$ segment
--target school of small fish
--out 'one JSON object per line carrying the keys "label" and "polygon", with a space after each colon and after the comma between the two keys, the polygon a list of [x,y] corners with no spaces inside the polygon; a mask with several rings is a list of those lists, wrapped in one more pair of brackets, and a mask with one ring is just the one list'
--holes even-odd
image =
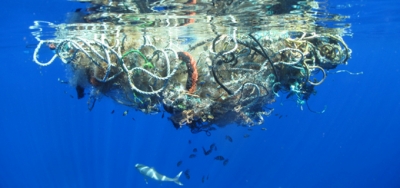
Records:
{"label": "school of small fish", "polygon": [[[205,157],[206,156],[210,155],[213,151],[217,151],[217,147],[215,143],[213,143],[206,149],[203,145],[202,148],[203,151]],[[228,159],[221,155],[218,155],[214,157],[214,160],[221,161],[223,165],[224,166],[225,166],[229,163],[229,159]],[[190,173],[190,169],[186,169],[183,173],[185,175],[186,179],[190,179],[191,178]],[[196,158],[197,148],[193,148],[192,152],[194,152],[188,156],[190,157],[188,158]],[[203,183],[207,180],[209,179],[209,175],[205,176],[204,174],[201,179],[202,184]],[[228,141],[232,143],[233,141],[232,137],[226,134],[225,139]],[[182,165],[183,161],[184,160],[179,160],[176,164],[177,167],[180,167]],[[125,110],[122,115],[125,116],[127,116],[129,112],[128,110]],[[251,136],[249,134],[245,134],[244,133],[243,138],[247,138]],[[261,128],[262,131],[266,131],[268,129],[266,128]],[[192,140],[188,140],[188,144],[192,144]],[[212,127],[208,130],[217,130],[213,127]],[[248,128],[249,132],[250,131],[254,130],[252,128]],[[113,110],[112,109],[111,114],[114,114],[115,110]],[[163,111],[161,118],[164,118],[164,113]],[[278,116],[282,117],[282,115],[275,114]],[[134,118],[131,119],[135,120]]]}

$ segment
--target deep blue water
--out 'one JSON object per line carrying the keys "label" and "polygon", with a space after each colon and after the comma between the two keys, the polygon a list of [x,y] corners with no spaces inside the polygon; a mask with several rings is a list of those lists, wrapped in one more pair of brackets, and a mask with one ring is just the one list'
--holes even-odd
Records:
{"label": "deep blue water", "polygon": [[[301,111],[293,101],[285,101],[284,97],[274,104],[275,112],[262,126],[256,127],[251,131],[244,127],[230,126],[213,131],[210,137],[203,133],[193,134],[186,128],[177,131],[162,114],[147,115],[131,110],[126,117],[121,114],[130,108],[119,105],[107,98],[102,98],[91,112],[87,109],[86,99],[77,101],[74,89],[56,80],[68,77],[60,60],[47,67],[39,67],[32,60],[33,48],[26,48],[26,44],[36,43],[28,28],[36,20],[45,20],[59,23],[65,21],[65,13],[72,11],[81,4],[60,0],[44,0],[30,1],[4,1],[0,9],[1,25],[0,48],[1,52],[0,85],[0,188],[35,187],[43,188],[70,187],[179,187],[173,183],[160,183],[150,180],[147,186],[142,175],[133,167],[137,162],[155,167],[158,171],[171,177],[183,170],[190,169],[191,179],[180,178],[185,187],[385,187],[400,187],[400,47],[400,2],[396,0],[378,1],[330,1],[330,5],[352,5],[344,9],[334,9],[333,12],[351,15],[353,37],[343,38],[353,52],[349,64],[338,68],[356,72],[364,71],[363,75],[354,76],[346,73],[330,74],[325,82],[317,88],[318,94],[310,99],[310,105],[316,109],[322,109],[325,104],[328,108],[324,114],[314,114],[305,109]],[[201,146],[208,147],[214,142],[219,149],[209,156],[201,155]],[[226,167],[212,158],[218,154],[230,159]],[[197,158],[190,159],[193,148],[198,148]],[[229,134],[233,139],[232,144],[224,138]],[[184,161],[180,167],[175,166],[179,160]],[[203,184],[202,176],[210,176]],[[251,135],[244,139],[243,134]]]}

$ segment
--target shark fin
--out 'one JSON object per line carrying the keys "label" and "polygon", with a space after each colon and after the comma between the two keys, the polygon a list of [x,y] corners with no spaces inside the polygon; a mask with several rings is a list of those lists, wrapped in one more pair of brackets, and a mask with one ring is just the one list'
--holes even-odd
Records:
{"label": "shark fin", "polygon": [[182,170],[174,179],[173,177],[173,181],[177,184],[182,186],[183,185],[179,180],[180,175],[181,177],[182,172]]}

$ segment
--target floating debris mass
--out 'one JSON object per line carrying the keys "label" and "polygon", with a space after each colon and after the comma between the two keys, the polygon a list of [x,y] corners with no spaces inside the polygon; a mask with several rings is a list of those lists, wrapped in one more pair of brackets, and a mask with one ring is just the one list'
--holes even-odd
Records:
{"label": "floating debris mass", "polygon": [[[210,129],[213,124],[221,127],[231,124],[250,126],[262,124],[265,116],[269,116],[274,110],[265,106],[275,102],[276,97],[283,93],[290,97],[295,97],[299,106],[306,105],[313,112],[308,105],[307,100],[316,93],[316,87],[323,83],[327,76],[327,70],[335,69],[339,65],[346,65],[352,52],[341,37],[347,35],[348,25],[341,23],[347,16],[329,14],[317,1],[280,0],[276,1],[187,1],[142,1],[120,0],[112,1],[76,0],[92,4],[86,9],[78,9],[70,15],[71,19],[67,24],[55,24],[38,20],[31,28],[38,42],[33,59],[39,66],[49,66],[57,57],[72,70],[73,74],[68,82],[77,89],[78,98],[84,98],[83,89],[91,89],[88,105],[91,110],[100,96],[107,96],[119,103],[140,111],[151,114],[164,111],[170,114],[169,118],[177,129],[187,125],[191,130],[204,131]],[[38,58],[44,47],[55,52],[54,56],[46,62]],[[49,37],[48,29],[54,31]],[[324,24],[331,21],[335,24]],[[128,115],[128,109],[123,115]]]}

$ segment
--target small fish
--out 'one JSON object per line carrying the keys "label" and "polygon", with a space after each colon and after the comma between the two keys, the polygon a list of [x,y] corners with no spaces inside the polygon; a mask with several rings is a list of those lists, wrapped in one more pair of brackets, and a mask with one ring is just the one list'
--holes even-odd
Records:
{"label": "small fish", "polygon": [[189,171],[190,173],[189,169],[188,169],[184,171],[184,174],[187,179],[190,179],[190,176]]}
{"label": "small fish", "polygon": [[217,160],[221,160],[221,161],[225,159],[223,156],[217,156],[213,159]]}
{"label": "small fish", "polygon": [[206,155],[207,152],[204,147],[202,147],[203,151],[203,152],[206,156],[207,154]]}
{"label": "small fish", "polygon": [[233,139],[228,135],[227,134],[226,138],[228,141],[233,142]]}
{"label": "small fish", "polygon": [[206,180],[208,180],[209,175],[207,175]]}
{"label": "small fish", "polygon": [[280,115],[279,118],[280,120],[282,117],[282,115]]}
{"label": "small fish", "polygon": [[182,160],[181,160],[177,162],[177,167],[178,167],[182,164]]}
{"label": "small fish", "polygon": [[191,140],[189,140],[188,143],[191,144]]}
{"label": "small fish", "polygon": [[162,118],[164,118],[164,111],[162,114]]}
{"label": "small fish", "polygon": [[212,151],[212,149],[207,151],[207,149],[206,151],[204,147],[202,147],[203,151],[203,152],[205,155],[209,155]]}
{"label": "small fish", "polygon": [[72,95],[70,95],[70,98],[74,98],[74,96]]}
{"label": "small fish", "polygon": [[215,143],[214,143],[210,145],[210,150],[211,150],[215,147]]}
{"label": "small fish", "polygon": [[261,128],[261,130],[266,131],[268,129],[266,128]]}
{"label": "small fish", "polygon": [[135,118],[131,117],[133,118],[131,119],[135,121]]}
{"label": "small fish", "polygon": [[197,148],[195,148],[194,147],[193,152],[197,152]]}
{"label": "small fish", "polygon": [[188,157],[191,158],[195,158],[197,156],[194,154],[192,154]]}
{"label": "small fish", "polygon": [[251,135],[247,134],[244,134],[243,137],[245,138],[247,138]]}
{"label": "small fish", "polygon": [[202,178],[202,183],[204,183],[205,177],[204,175]]}
{"label": "small fish", "polygon": [[223,165],[226,166],[228,164],[229,160],[227,159],[226,158],[223,162]]}
{"label": "small fish", "polygon": [[114,114],[115,110],[113,110],[112,109],[111,114]]}
{"label": "small fish", "polygon": [[123,116],[126,116],[127,115],[129,111],[127,110],[123,112]]}

